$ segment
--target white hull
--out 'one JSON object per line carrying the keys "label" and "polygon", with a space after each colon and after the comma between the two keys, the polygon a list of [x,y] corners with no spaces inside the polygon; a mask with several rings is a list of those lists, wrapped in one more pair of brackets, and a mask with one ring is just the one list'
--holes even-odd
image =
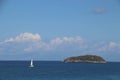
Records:
{"label": "white hull", "polygon": [[31,67],[35,67],[32,65],[28,66]]}

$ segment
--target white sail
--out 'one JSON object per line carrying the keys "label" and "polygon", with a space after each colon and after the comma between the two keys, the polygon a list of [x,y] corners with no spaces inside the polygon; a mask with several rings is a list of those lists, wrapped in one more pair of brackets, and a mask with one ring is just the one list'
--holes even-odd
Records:
{"label": "white sail", "polygon": [[34,67],[32,58],[31,60],[30,67]]}

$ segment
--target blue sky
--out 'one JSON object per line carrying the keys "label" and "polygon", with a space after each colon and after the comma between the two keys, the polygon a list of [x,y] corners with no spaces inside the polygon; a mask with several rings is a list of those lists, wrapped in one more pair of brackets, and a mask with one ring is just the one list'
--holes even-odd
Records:
{"label": "blue sky", "polygon": [[[0,51],[1,59],[7,60],[16,59],[29,59],[33,57],[34,59],[45,60],[61,60],[67,57],[72,56],[80,55],[89,53],[99,55],[110,61],[120,61],[120,57],[119,59],[120,53],[120,36],[119,38],[120,30],[120,1],[118,0],[74,0],[76,1],[70,0],[4,0],[0,5],[0,37]],[[79,49],[76,47],[80,47]],[[26,51],[27,48],[27,53]]]}

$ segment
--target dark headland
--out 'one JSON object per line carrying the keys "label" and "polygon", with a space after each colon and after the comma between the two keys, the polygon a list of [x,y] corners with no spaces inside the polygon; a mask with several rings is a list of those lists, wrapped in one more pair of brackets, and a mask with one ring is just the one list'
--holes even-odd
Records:
{"label": "dark headland", "polygon": [[102,57],[94,55],[81,55],[83,56],[70,57],[64,60],[64,62],[81,62],[94,63],[106,63],[106,62]]}

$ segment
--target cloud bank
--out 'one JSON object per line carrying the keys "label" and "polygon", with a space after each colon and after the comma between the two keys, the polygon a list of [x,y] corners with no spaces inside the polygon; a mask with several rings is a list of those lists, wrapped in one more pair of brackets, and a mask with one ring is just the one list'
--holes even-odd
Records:
{"label": "cloud bank", "polygon": [[102,52],[107,53],[109,52],[120,53],[120,43],[111,41],[109,42],[99,42],[95,43],[93,42],[89,42],[89,40],[84,39],[79,36],[73,37],[58,37],[48,41],[48,42],[43,41],[40,35],[41,34],[35,34],[27,32],[23,33],[20,33],[22,34],[15,36],[17,37],[12,37],[3,41],[0,42],[0,52],[1,54],[5,54],[9,53],[10,54],[25,53],[38,52],[38,53],[40,52],[44,52],[61,51],[75,51],[87,53],[98,53]]}

